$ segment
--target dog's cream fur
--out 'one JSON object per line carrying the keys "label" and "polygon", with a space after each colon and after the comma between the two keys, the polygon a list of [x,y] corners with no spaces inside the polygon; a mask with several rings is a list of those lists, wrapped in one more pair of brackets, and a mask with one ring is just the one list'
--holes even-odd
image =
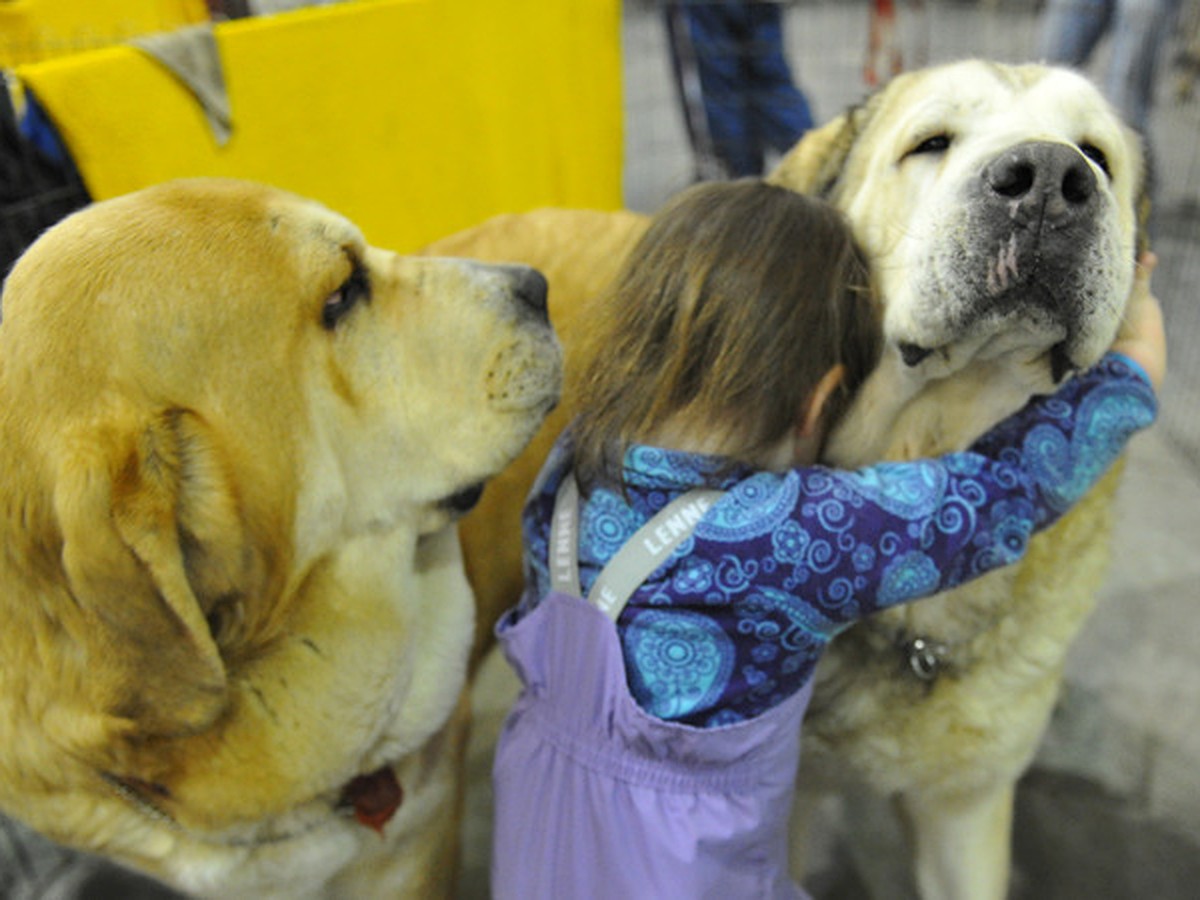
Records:
{"label": "dog's cream fur", "polygon": [[[867,250],[885,302],[884,330],[891,345],[914,344],[935,351],[918,368],[929,379],[886,436],[872,428],[872,401],[904,381],[881,368],[831,442],[829,460],[843,466],[959,449],[1034,393],[1051,388],[1055,353],[1078,369],[1096,361],[1115,336],[1132,279],[1145,179],[1139,142],[1082,76],[1037,66],[1001,67],[972,62],[902,76],[864,105],[814,134],[784,160],[772,179],[798,189],[821,192],[846,213]],[[925,898],[1000,898],[1006,894],[1013,787],[1035,751],[1057,695],[1066,650],[1093,604],[1106,563],[1114,473],[1054,528],[1034,540],[1026,561],[953,592],[882,614],[838,639],[818,670],[818,688],[805,731],[808,769],[895,799],[910,830],[918,891]],[[1003,223],[984,241],[975,211],[981,174],[1034,144],[1089,167],[1096,182],[1083,224],[1061,224],[1067,240],[1054,243],[1050,211],[1036,240],[1023,238],[1039,224],[1018,218],[1015,198],[993,197]],[[928,683],[914,676],[902,647],[916,637],[946,645],[941,675]],[[945,148],[932,153],[918,152],[925,142],[944,136]]]}
{"label": "dog's cream fur", "polygon": [[[0,631],[0,808],[59,841],[120,860],[194,894],[224,897],[430,897],[451,896],[465,724],[464,684],[475,615],[452,522],[476,487],[516,456],[558,397],[562,355],[544,314],[544,281],[527,268],[401,256],[368,246],[353,224],[313,202],[244,181],[200,180],[167,184],[99,204],[66,219],[37,241],[6,280],[0,336],[0,602],[5,626]],[[392,766],[404,798],[379,835],[338,806],[351,778]]]}
{"label": "dog's cream fur", "polygon": [[[1037,392],[1050,389],[1062,369],[1095,363],[1116,333],[1134,271],[1143,167],[1139,143],[1082,76],[1038,66],[1009,67],[969,61],[900,76],[858,108],[804,138],[770,177],[779,185],[823,195],[844,211],[871,259],[885,307],[887,354],[830,444],[830,460],[843,466],[959,449]],[[1066,650],[1092,605],[1104,568],[1115,473],[1057,525],[1034,541],[1026,561],[962,589],[882,615],[839,638],[823,662],[806,732],[804,784],[830,776],[897,800],[912,831],[915,875],[924,898],[996,900],[1006,892],[1013,785],[1032,757],[1056,696]],[[645,218],[631,214],[546,210],[501,217],[435,244],[434,251],[535,264],[551,281],[551,312],[569,356],[583,298],[598,291],[644,228]],[[518,513],[521,500],[551,441],[571,414],[569,397],[500,485],[462,525],[469,573],[481,599],[481,651],[493,620],[520,592]],[[946,645],[934,680],[918,679],[905,647],[915,637]],[[1051,179],[1045,197],[1021,198],[1027,165]],[[902,412],[890,428],[873,411],[896,408],[900,391]]]}

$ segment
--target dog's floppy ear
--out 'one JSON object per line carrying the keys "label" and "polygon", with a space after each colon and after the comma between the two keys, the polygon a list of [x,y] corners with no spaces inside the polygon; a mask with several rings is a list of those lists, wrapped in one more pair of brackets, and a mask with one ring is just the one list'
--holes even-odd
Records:
{"label": "dog's floppy ear", "polygon": [[1155,157],[1149,150],[1148,144],[1145,138],[1127,129],[1132,156],[1139,161],[1139,175],[1135,193],[1136,257],[1140,259],[1142,254],[1151,249],[1151,240],[1149,225],[1152,209],[1152,197],[1155,191],[1157,173],[1154,166]]}
{"label": "dog's floppy ear", "polygon": [[76,637],[93,662],[88,669],[98,675],[96,700],[105,712],[132,723],[138,734],[167,736],[202,731],[219,716],[227,701],[226,670],[188,565],[201,557],[207,570],[205,593],[223,595],[235,590],[247,557],[233,495],[201,423],[188,413],[168,412],[130,428],[110,422],[73,444],[74,451],[61,457],[55,489],[55,508],[63,540],[63,564],[71,596],[92,625]]}
{"label": "dog's floppy ear", "polygon": [[802,193],[828,197],[838,180],[857,133],[857,111],[851,110],[817,129],[807,132],[800,140],[780,161],[776,167],[767,177],[768,182]]}

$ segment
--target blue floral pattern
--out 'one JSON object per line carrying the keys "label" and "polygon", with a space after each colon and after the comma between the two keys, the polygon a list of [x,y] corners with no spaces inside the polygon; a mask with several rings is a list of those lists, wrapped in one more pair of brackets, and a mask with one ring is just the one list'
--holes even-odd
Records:
{"label": "blue floral pattern", "polygon": [[627,668],[631,692],[642,708],[661,719],[684,719],[699,709],[708,709],[718,700],[728,683],[736,652],[733,642],[710,617],[685,610],[634,609],[623,626],[623,644],[626,657],[631,663]]}
{"label": "blue floral pattern", "polygon": [[[698,486],[717,486],[727,491],[674,554],[633,596],[617,623],[631,692],[641,707],[657,717],[709,728],[755,716],[790,697],[807,682],[825,647],[837,632],[875,611],[941,591],[1021,558],[1033,533],[1053,522],[1088,490],[1118,456],[1130,434],[1154,421],[1156,397],[1139,368],[1111,353],[1092,370],[1066,383],[1054,396],[1037,399],[961,453],[907,463],[885,463],[853,472],[811,467],[776,474],[729,468],[724,459],[637,445],[626,455],[624,491],[598,487],[586,493],[580,516],[580,576],[585,594],[604,564],[647,518],[680,493]],[[547,540],[557,485],[572,465],[569,430],[548,460],[524,512],[527,588],[523,608],[531,607],[548,591]]]}

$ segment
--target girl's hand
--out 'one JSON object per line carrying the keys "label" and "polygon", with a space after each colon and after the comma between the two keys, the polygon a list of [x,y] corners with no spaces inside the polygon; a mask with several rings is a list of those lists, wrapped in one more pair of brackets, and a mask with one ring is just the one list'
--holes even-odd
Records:
{"label": "girl's hand", "polygon": [[1142,254],[1136,267],[1134,281],[1121,326],[1112,349],[1129,357],[1144,368],[1155,390],[1159,390],[1166,373],[1167,351],[1162,309],[1158,301],[1150,292],[1150,276],[1158,262],[1157,256],[1150,251]]}

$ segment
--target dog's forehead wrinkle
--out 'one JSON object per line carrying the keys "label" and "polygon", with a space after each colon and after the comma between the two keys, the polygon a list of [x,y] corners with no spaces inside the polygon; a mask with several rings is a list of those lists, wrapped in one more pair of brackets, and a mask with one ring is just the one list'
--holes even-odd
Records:
{"label": "dog's forehead wrinkle", "polygon": [[347,248],[359,248],[365,243],[361,232],[348,221],[337,217],[331,213],[318,219],[312,223],[311,230],[314,237],[338,250],[343,251]]}
{"label": "dog's forehead wrinkle", "polygon": [[996,73],[999,77],[981,79],[980,74],[986,70],[973,66],[965,66],[962,75],[970,89],[947,90],[946,82],[928,83],[922,95],[913,98],[911,103],[897,108],[899,132],[912,136],[921,133],[931,135],[943,128],[979,130],[994,126],[999,118],[1013,115],[1013,102],[1020,90],[1020,86],[1003,73]]}

